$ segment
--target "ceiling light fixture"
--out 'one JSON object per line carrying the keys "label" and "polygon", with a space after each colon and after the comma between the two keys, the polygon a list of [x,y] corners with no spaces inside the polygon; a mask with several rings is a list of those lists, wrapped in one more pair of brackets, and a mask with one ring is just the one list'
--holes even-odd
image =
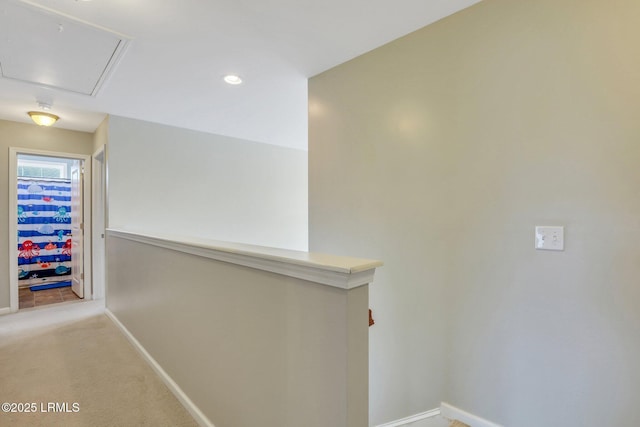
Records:
{"label": "ceiling light fixture", "polygon": [[242,83],[242,79],[239,76],[230,74],[224,77],[224,81],[229,84],[234,85],[238,85]]}
{"label": "ceiling light fixture", "polygon": [[50,110],[52,105],[50,102],[41,101],[37,101],[40,108],[46,111],[30,111],[27,113],[35,123],[41,126],[52,126],[58,119],[59,121],[59,116],[46,112]]}
{"label": "ceiling light fixture", "polygon": [[27,113],[35,123],[41,126],[51,126],[60,118],[56,115],[44,112],[35,111],[31,111]]}

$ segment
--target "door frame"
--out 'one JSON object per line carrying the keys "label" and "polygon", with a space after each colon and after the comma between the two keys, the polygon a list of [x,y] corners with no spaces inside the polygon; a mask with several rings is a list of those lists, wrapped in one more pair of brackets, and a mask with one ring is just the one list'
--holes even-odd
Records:
{"label": "door frame", "polygon": [[[17,222],[17,158],[19,154],[63,158],[83,161],[85,176],[83,187],[84,234],[83,245],[84,258],[83,262],[84,284],[84,300],[93,298],[92,290],[91,250],[92,235],[91,194],[91,176],[92,164],[90,155],[30,149],[15,147],[9,147],[9,245],[9,266],[13,264],[13,260],[17,262],[18,256]],[[19,296],[18,269],[9,267],[10,312],[17,312],[19,308]]]}
{"label": "door frame", "polygon": [[91,178],[92,184],[92,233],[95,238],[92,241],[92,256],[91,260],[92,268],[92,293],[93,299],[102,299],[105,297],[106,267],[106,248],[105,241],[106,219],[106,145],[102,145],[92,156],[92,174]]}

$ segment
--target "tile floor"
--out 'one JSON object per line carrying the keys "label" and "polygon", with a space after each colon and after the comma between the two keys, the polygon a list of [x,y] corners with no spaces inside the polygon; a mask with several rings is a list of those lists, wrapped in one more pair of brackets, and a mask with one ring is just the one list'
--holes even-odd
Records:
{"label": "tile floor", "polygon": [[71,289],[71,287],[62,287],[64,288],[59,288],[36,291],[32,291],[28,288],[19,288],[19,309],[38,307],[46,305],[70,301],[79,301],[80,299]]}

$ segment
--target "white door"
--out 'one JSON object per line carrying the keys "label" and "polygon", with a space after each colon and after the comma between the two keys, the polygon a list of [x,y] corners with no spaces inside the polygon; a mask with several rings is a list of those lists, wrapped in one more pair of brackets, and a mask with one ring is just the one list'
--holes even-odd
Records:
{"label": "white door", "polygon": [[72,287],[73,292],[80,298],[84,298],[83,241],[83,174],[81,161],[76,161],[71,168],[71,242]]}

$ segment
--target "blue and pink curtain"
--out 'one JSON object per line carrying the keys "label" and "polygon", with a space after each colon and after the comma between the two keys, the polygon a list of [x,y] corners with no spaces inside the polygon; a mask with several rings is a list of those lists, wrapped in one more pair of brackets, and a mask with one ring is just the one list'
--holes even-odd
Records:
{"label": "blue and pink curtain", "polygon": [[34,178],[18,178],[18,276],[20,285],[38,285],[70,281],[71,269],[71,185],[69,180]]}

